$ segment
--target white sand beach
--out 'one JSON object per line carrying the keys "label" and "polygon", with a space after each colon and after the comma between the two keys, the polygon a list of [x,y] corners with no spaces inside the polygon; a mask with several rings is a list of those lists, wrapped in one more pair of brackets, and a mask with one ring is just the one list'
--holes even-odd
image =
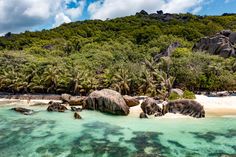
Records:
{"label": "white sand beach", "polygon": [[[236,96],[217,97],[210,97],[203,95],[196,95],[196,99],[195,100],[201,104],[202,105],[203,105],[206,112],[206,116],[208,117],[217,116],[236,116]],[[142,110],[139,104],[138,106],[137,106],[130,108],[130,116],[133,116],[138,117]],[[184,118],[188,117],[191,118],[193,117],[181,115],[182,114],[176,114],[168,113],[164,116],[160,118]]]}
{"label": "white sand beach", "polygon": [[[236,116],[236,96],[216,97],[210,97],[203,95],[196,95],[196,101],[203,105],[206,112],[206,116],[208,117],[217,116]],[[11,105],[13,106],[18,104],[26,106],[31,106],[37,103],[47,103],[52,100],[40,100],[38,99],[30,100],[8,99],[3,98],[1,99],[0,100],[0,106],[3,105]],[[132,107],[130,108],[130,112],[129,116],[134,117],[139,117],[140,113],[142,112],[141,105],[137,105],[139,106]],[[159,118],[193,118],[189,116],[180,115],[182,114],[176,114],[168,113],[164,116]],[[58,101],[60,100],[56,100],[54,101]]]}

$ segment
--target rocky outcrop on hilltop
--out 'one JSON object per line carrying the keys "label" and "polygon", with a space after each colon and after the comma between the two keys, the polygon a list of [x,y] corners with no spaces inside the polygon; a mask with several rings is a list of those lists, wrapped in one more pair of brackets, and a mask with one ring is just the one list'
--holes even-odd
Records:
{"label": "rocky outcrop on hilltop", "polygon": [[235,57],[236,55],[236,32],[233,32],[229,30],[224,30],[211,37],[206,37],[202,38],[194,45],[193,50],[198,51],[205,51],[213,55],[219,55],[226,58],[229,57]]}
{"label": "rocky outcrop on hilltop", "polygon": [[[167,22],[173,20],[173,19],[183,21],[188,21],[191,17],[191,15],[185,14],[186,15],[175,14],[165,13],[161,10],[160,10],[155,13],[148,14],[145,10],[143,10],[141,11],[136,13],[136,16],[139,16],[152,19],[158,20],[163,22]],[[199,18],[201,17],[200,15]]]}
{"label": "rocky outcrop on hilltop", "polygon": [[83,109],[87,109],[96,110],[116,115],[128,115],[129,113],[129,108],[126,104],[126,103],[121,94],[115,91],[108,89],[102,89],[104,90],[96,91],[92,92],[88,97],[86,100],[86,102],[83,107]]}

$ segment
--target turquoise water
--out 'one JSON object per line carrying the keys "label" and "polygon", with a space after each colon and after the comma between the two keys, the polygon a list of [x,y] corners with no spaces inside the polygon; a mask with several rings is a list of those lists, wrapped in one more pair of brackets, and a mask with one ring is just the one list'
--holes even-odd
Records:
{"label": "turquoise water", "polygon": [[227,155],[231,156],[236,156],[236,117],[214,117],[202,119],[191,119],[187,118],[173,119],[141,119],[133,117],[113,116],[107,115],[99,112],[91,111],[84,111],[80,113],[84,120],[74,120],[72,112],[68,111],[64,113],[48,113],[45,107],[35,107],[31,109],[39,111],[35,115],[27,116],[19,114],[9,110],[12,106],[0,107],[0,157],[43,157],[41,156],[49,157],[71,157],[75,156],[82,157],[101,157],[124,157],[128,156],[133,157],[148,157],[165,156],[170,157],[174,156],[181,157],[206,157],[210,156],[215,157]]}

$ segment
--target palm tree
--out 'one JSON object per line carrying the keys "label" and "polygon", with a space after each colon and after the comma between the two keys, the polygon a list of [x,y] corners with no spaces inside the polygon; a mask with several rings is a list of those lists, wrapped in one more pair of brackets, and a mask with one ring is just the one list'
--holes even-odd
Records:
{"label": "palm tree", "polygon": [[43,76],[44,83],[47,89],[48,94],[50,92],[56,92],[57,88],[59,84],[59,80],[60,74],[61,72],[59,68],[55,66],[48,66],[46,70],[44,71]]}
{"label": "palm tree", "polygon": [[120,69],[117,71],[118,72],[114,74],[112,81],[112,87],[116,90],[120,92],[120,93],[124,95],[129,93],[130,89],[130,86],[131,78],[129,74],[129,71],[126,69]]}
{"label": "palm tree", "polygon": [[139,78],[140,83],[139,90],[141,93],[146,95],[147,94],[151,95],[149,96],[154,96],[156,93],[156,83],[157,83],[153,78],[153,76],[151,72],[149,72],[146,68],[142,73],[140,79]]}
{"label": "palm tree", "polygon": [[158,81],[159,79],[160,84],[160,88],[158,89],[157,90],[161,96],[162,99],[164,100],[168,99],[169,95],[170,97],[171,90],[175,80],[175,78],[171,76],[169,76],[164,72],[157,72],[159,73],[154,73],[155,76]]}

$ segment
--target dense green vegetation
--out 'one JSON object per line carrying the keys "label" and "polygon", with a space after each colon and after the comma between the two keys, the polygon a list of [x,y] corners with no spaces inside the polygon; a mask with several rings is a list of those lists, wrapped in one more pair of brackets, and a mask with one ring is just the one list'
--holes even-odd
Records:
{"label": "dense green vegetation", "polygon": [[[176,18],[164,22],[150,17],[146,15],[139,15],[103,21],[97,20],[70,23],[51,30],[45,30],[38,32],[32,32],[26,31],[25,33],[15,34],[8,33],[5,37],[0,37],[0,91],[18,93],[61,93],[65,92],[73,94],[85,95],[95,89],[108,88],[112,88],[124,94],[139,95],[143,94],[147,95],[163,97],[169,97],[169,91],[172,86],[180,88],[184,90],[197,91],[236,90],[236,58],[230,58],[226,59],[218,56],[213,56],[200,52],[192,52],[192,45],[203,36],[212,35],[221,30],[226,29],[230,29],[236,32],[236,15],[222,16],[210,16],[202,17],[189,14],[181,14]],[[174,42],[181,42],[181,47],[174,52],[171,57],[164,57],[158,62],[153,62],[153,56],[161,52]]]}

